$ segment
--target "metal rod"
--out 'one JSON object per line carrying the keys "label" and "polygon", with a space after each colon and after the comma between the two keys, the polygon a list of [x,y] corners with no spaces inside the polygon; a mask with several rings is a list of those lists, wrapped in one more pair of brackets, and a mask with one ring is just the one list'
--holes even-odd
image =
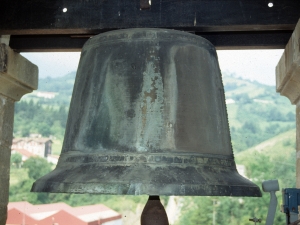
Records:
{"label": "metal rod", "polygon": [[149,196],[149,198],[143,210],[141,217],[141,225],[169,225],[168,218],[165,210],[163,205],[161,204],[159,196]]}

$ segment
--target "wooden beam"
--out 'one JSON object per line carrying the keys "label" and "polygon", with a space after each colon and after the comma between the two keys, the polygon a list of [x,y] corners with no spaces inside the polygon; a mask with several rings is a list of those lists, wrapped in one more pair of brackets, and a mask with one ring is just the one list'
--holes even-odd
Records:
{"label": "wooden beam", "polygon": [[218,50],[246,49],[283,49],[290,38],[292,31],[267,31],[263,32],[223,32],[201,33],[195,33],[205,38],[211,42]]}
{"label": "wooden beam", "polygon": [[[214,32],[210,33],[200,32],[192,32],[207,39],[218,49],[277,49],[284,48],[288,41],[292,33],[291,31],[271,31],[267,32]],[[12,35],[10,39],[10,47],[18,52],[38,52],[77,51],[81,51],[81,48],[91,35]]]}
{"label": "wooden beam", "polygon": [[141,0],[50,0],[52,1],[38,0],[23,1],[17,0],[1,0],[0,7],[0,34],[20,35],[37,34],[97,34],[106,29],[113,29],[143,27],[167,28],[187,30],[197,32],[218,32],[251,31],[293,30],[300,16],[300,1],[294,0],[276,0],[273,7],[269,8],[266,0],[253,0],[249,1],[231,0],[151,0],[151,7],[141,10]]}
{"label": "wooden beam", "polygon": [[90,36],[85,36],[79,35],[81,36],[59,35],[12,35],[10,41],[10,46],[14,51],[19,52],[68,52],[81,51],[84,44]]}

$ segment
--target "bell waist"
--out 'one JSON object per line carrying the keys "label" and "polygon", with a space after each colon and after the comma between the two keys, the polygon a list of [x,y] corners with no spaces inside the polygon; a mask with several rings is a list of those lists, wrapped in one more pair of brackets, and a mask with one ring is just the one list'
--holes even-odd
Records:
{"label": "bell waist", "polygon": [[62,153],[59,162],[60,166],[66,166],[67,164],[78,163],[82,164],[95,163],[123,164],[154,164],[158,165],[163,164],[171,164],[179,166],[196,165],[204,165],[226,167],[231,167],[235,166],[233,155],[225,156],[227,155],[202,154],[192,153],[169,153],[171,154],[163,153],[114,153],[92,153],[88,154],[75,151],[69,151],[66,153]]}

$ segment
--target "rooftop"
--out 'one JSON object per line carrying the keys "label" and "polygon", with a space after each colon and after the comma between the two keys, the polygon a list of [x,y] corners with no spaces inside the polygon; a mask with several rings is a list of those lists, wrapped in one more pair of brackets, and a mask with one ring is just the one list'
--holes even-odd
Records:
{"label": "rooftop", "polygon": [[72,207],[64,203],[58,203],[37,205],[33,205],[25,201],[21,202],[12,202],[8,204],[8,215],[7,224],[13,224],[17,222],[17,215],[25,214],[29,225],[31,221],[38,225],[46,223],[49,219],[54,220],[56,223],[63,224],[65,223],[62,221],[57,221],[61,218],[66,218],[79,220],[83,223],[80,224],[88,224],[95,221],[107,221],[120,220],[122,215],[102,204],[83,206],[76,207]]}

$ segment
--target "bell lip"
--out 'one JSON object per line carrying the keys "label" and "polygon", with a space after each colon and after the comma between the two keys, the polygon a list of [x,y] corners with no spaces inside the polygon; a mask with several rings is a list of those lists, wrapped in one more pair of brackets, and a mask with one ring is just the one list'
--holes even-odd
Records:
{"label": "bell lip", "polygon": [[[262,195],[258,186],[238,173],[236,169],[233,155],[226,156],[222,155],[217,156],[208,154],[185,154],[179,153],[170,155],[165,153],[149,153],[146,158],[144,154],[134,154],[134,157],[127,153],[121,154],[85,154],[74,152],[72,153],[62,154],[57,165],[56,169],[36,181],[33,185],[31,191],[36,192],[77,193],[134,195],[146,195],[209,196],[246,196],[261,197]],[[156,161],[154,156],[159,156],[160,161]]]}
{"label": "bell lip", "polygon": [[[230,168],[223,173],[218,173],[217,176],[223,177],[222,183],[227,182],[227,184],[208,183],[176,183],[160,181],[155,183],[153,178],[143,179],[139,181],[135,181],[121,180],[116,174],[114,169],[117,166],[112,166],[112,173],[107,175],[107,177],[114,176],[113,182],[109,181],[105,182],[105,180],[95,182],[95,177],[94,181],[88,182],[85,180],[80,180],[73,182],[73,180],[68,178],[68,173],[71,172],[61,169],[56,169],[35,182],[32,187],[31,192],[42,192],[65,193],[76,193],[81,194],[85,193],[94,194],[117,195],[154,195],[161,196],[159,195],[168,196],[221,196],[244,197],[263,197],[259,187],[255,184],[247,179],[241,176],[237,171],[232,168]],[[230,181],[234,179],[234,183],[229,184]],[[168,176],[170,169],[165,172]],[[176,166],[175,170],[169,174],[175,174]],[[195,173],[194,168],[192,168],[192,173]],[[223,178],[230,174],[229,178]],[[95,175],[96,171],[90,173]],[[77,169],[81,170],[80,165]],[[67,180],[63,178],[67,176]],[[71,171],[76,169],[73,168]],[[207,169],[212,169],[212,167]]]}
{"label": "bell lip", "polygon": [[[129,192],[131,193],[125,192],[104,192],[82,191],[73,189],[73,190],[68,189],[64,190],[60,189],[51,189],[51,186],[58,186],[62,183],[46,182],[38,180],[32,186],[31,192],[41,192],[62,193],[85,194],[90,194],[113,195],[129,195],[133,196],[142,195],[173,196],[217,196],[240,197],[262,197],[262,194],[259,188],[254,186],[252,187],[246,186],[248,187],[238,186],[231,186],[229,189],[233,190],[238,189],[244,189],[242,188],[248,189],[237,193],[227,192],[227,194],[223,192],[221,194],[217,194],[220,190],[224,190],[229,186],[225,186],[219,185],[220,186],[211,185],[215,189],[213,193],[208,192],[208,193],[204,192],[200,193],[188,192],[181,193],[180,191],[176,191],[172,193],[156,192]],[[108,185],[112,187],[112,185],[116,189],[125,189],[129,186],[125,184],[122,185],[118,184],[108,184],[102,185],[97,183],[96,186],[104,188]],[[199,185],[190,185],[189,189],[192,189]],[[83,186],[87,184],[82,183],[76,185]],[[181,187],[177,188],[178,189]]]}

